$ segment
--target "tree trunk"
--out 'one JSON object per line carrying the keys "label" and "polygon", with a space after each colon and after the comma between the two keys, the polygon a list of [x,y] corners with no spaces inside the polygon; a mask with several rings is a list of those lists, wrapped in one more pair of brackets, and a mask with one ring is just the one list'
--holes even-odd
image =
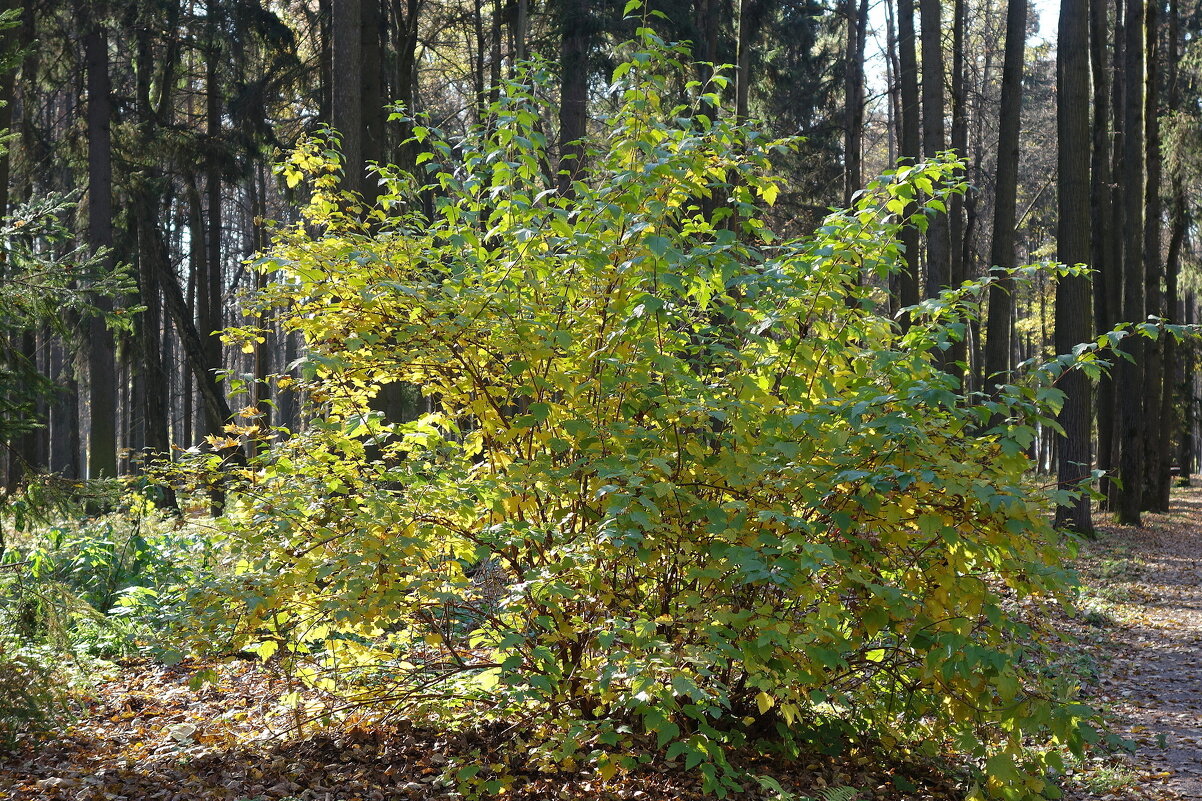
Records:
{"label": "tree trunk", "polygon": [[[1143,34],[1143,0],[1127,0],[1124,25],[1123,94],[1123,185],[1127,188],[1122,235],[1123,243],[1123,318],[1133,324],[1143,321],[1145,314],[1145,275],[1142,263],[1144,186],[1143,93],[1144,51]],[[1119,401],[1120,476],[1122,480],[1116,508],[1116,522],[1122,525],[1140,525],[1145,471],[1145,444],[1148,436],[1143,422],[1144,374],[1144,347],[1140,336],[1130,336],[1123,340],[1123,349],[1132,359],[1118,359],[1116,374],[1116,391]]]}
{"label": "tree trunk", "polygon": [[[867,30],[867,0],[845,0],[843,12],[846,18],[846,36],[844,90],[845,103],[844,146],[845,157],[843,206],[850,207],[853,196],[863,185],[862,162],[864,115],[864,59]],[[741,73],[739,87],[738,119],[745,119],[747,112],[748,81]],[[744,42],[744,14],[740,14],[740,69],[748,59],[749,42]],[[744,0],[744,7],[750,0]]]}
{"label": "tree trunk", "polygon": [[[112,200],[111,132],[112,107],[107,32],[100,26],[99,15],[94,15],[92,24],[84,38],[88,98],[87,111],[88,149],[88,246],[93,253],[111,249],[113,241],[112,230],[113,209]],[[114,338],[102,317],[94,316],[88,319],[88,381],[87,385],[90,427],[88,432],[86,474],[88,478],[116,477],[116,374]],[[96,298],[96,305],[103,310],[112,309],[111,299]],[[111,266],[111,256],[105,256],[104,263]]]}
{"label": "tree trunk", "polygon": [[[990,264],[1004,271],[1015,267],[1016,196],[1022,97],[1022,78],[1025,48],[1027,0],[1008,0],[1006,38],[1001,93],[994,223]],[[984,359],[986,388],[1007,381],[1011,368],[1011,331],[1014,312],[1014,281],[1007,275],[1000,275],[989,290],[986,339]]]}
{"label": "tree trunk", "polygon": [[363,188],[364,153],[363,146],[363,65],[361,49],[362,27],[362,3],[369,0],[340,0],[332,5],[331,16],[332,49],[331,62],[333,72],[331,78],[331,124],[340,136],[343,161],[343,187],[349,192],[361,192]]}
{"label": "tree trunk", "polygon": [[[1090,173],[1088,0],[1061,0],[1057,50],[1058,203],[1057,259],[1067,265],[1087,264],[1090,259]],[[1063,431],[1058,444],[1058,482],[1062,490],[1071,490],[1090,476],[1092,465],[1092,440],[1091,389],[1088,378],[1080,370],[1073,370],[1062,378],[1061,387],[1066,397],[1058,419]],[[1091,338],[1090,278],[1086,275],[1061,277],[1057,283],[1055,310],[1055,349],[1062,355]],[[1081,492],[1072,505],[1057,507],[1057,522],[1083,534],[1092,534],[1090,495]]]}
{"label": "tree trunk", "polygon": [[[920,157],[920,114],[914,20],[914,0],[898,0],[898,32],[899,90],[901,101],[899,156],[903,164],[915,164]],[[919,301],[919,231],[913,224],[903,228],[900,238],[905,257],[905,268],[897,272],[894,290],[901,308],[915,306]],[[915,208],[912,203],[903,213],[907,216],[913,214]],[[900,320],[904,329],[910,322],[907,314]]]}
{"label": "tree trunk", "polygon": [[524,61],[528,58],[527,43],[529,24],[529,0],[517,0],[516,22],[514,27],[515,57],[517,61]]}
{"label": "tree trunk", "polygon": [[[968,120],[967,116],[965,62],[964,54],[966,29],[966,0],[955,0],[953,10],[952,97],[951,147],[960,160],[967,159],[968,139]],[[949,284],[958,288],[967,278],[967,266],[966,240],[964,223],[965,199],[962,194],[955,194],[950,199],[948,209],[949,241]],[[952,365],[964,364],[967,359],[967,339],[962,339],[949,350],[948,363]],[[972,389],[972,371],[956,367],[957,374],[964,377],[967,383],[965,389]]]}
{"label": "tree trunk", "polygon": [[586,133],[588,100],[587,95],[591,30],[589,0],[561,0],[561,16],[560,62],[561,76],[560,137],[559,188],[562,194],[570,196],[572,182],[583,175],[585,151],[583,140]]}
{"label": "tree trunk", "polygon": [[[737,123],[745,123],[749,116],[750,87],[753,83],[751,73],[751,56],[762,25],[765,6],[763,0],[740,0],[739,7],[737,43],[737,72],[735,90],[735,118]],[[861,53],[858,103],[860,123],[858,127],[862,127],[863,91],[862,53]],[[845,110],[845,114],[853,114],[853,105],[857,102],[853,96]],[[855,77],[845,72],[845,91],[848,87],[848,81],[855,83]],[[856,159],[860,151],[856,150]],[[845,129],[845,145],[847,133]]]}
{"label": "tree trunk", "polygon": [[[275,311],[268,308],[259,324],[266,331],[263,342],[255,344],[253,358],[254,385],[252,402],[259,415],[257,422],[266,431],[272,424],[272,409],[270,385],[270,377],[274,370],[273,355],[276,345],[273,334],[274,330]],[[266,191],[265,165],[259,164],[248,180],[248,186],[252,212],[251,258],[267,246],[260,221],[266,217],[265,199]],[[256,270],[254,276],[256,293],[266,292],[269,277],[263,270]]]}
{"label": "tree trunk", "polygon": [[[1172,485],[1171,467],[1174,462],[1183,475],[1186,468],[1172,455],[1174,442],[1181,439],[1180,422],[1183,418],[1178,405],[1188,405],[1188,398],[1182,390],[1180,357],[1181,345],[1174,337],[1165,335],[1163,347],[1163,386],[1160,419],[1160,429],[1157,448],[1165,463],[1158,487],[1159,507],[1168,510]],[[1164,316],[1171,322],[1182,323],[1179,283],[1181,255],[1188,224],[1186,199],[1180,176],[1173,174],[1172,181],[1171,229],[1165,265],[1165,279]],[[1170,0],[1167,23],[1168,27],[1166,69],[1167,104],[1171,112],[1179,111],[1181,105],[1178,66],[1181,55],[1181,30],[1178,0]]]}
{"label": "tree trunk", "polygon": [[[885,0],[886,26],[886,49],[885,60],[888,101],[887,107],[888,129],[887,143],[888,147],[888,166],[892,167],[898,162],[898,142],[900,135],[901,105],[898,78],[899,70],[894,17],[894,0]],[[896,314],[897,298],[896,293],[891,293],[891,312]]]}
{"label": "tree trunk", "polygon": [[[1091,263],[1095,271],[1093,278],[1095,332],[1099,335],[1111,330],[1118,321],[1121,310],[1121,284],[1120,263],[1115,257],[1117,238],[1112,197],[1110,133],[1111,93],[1110,66],[1107,62],[1107,44],[1109,36],[1108,2],[1104,0],[1090,0],[1090,42],[1091,74],[1093,81],[1093,124],[1091,154],[1091,214],[1093,219],[1102,222],[1091,229]],[[1097,467],[1103,474],[1101,493],[1106,500],[1114,494],[1110,479],[1114,470],[1116,402],[1112,372],[1107,372],[1098,380],[1097,399],[1097,424],[1098,436]]]}
{"label": "tree trunk", "polygon": [[160,276],[165,302],[180,340],[189,367],[199,389],[209,430],[217,432],[221,430],[225,422],[233,416],[210,363],[204,338],[193,322],[188,305],[175,275],[166,268]]}
{"label": "tree trunk", "polygon": [[[1197,344],[1192,338],[1183,342],[1182,353],[1182,392],[1183,396],[1182,429],[1179,444],[1178,460],[1181,480],[1188,486],[1195,466],[1195,442],[1194,433],[1197,420],[1196,378]],[[1193,292],[1187,292],[1184,301],[1184,321],[1188,326],[1195,323],[1196,298]]]}
{"label": "tree trunk", "polygon": [[[198,326],[205,345],[206,360],[210,370],[219,370],[222,366],[222,345],[219,332],[223,329],[223,257],[222,237],[223,233],[222,184],[221,163],[218,148],[222,146],[222,92],[217,67],[221,53],[217,38],[217,20],[211,16],[208,22],[208,61],[206,69],[206,136],[209,148],[205,169],[206,206],[207,218],[203,226],[205,239],[203,276],[197,280],[203,289],[198,316]],[[220,421],[215,429],[211,426],[212,420],[208,418],[210,425],[205,428],[207,434],[219,434],[225,421]]]}
{"label": "tree trunk", "polygon": [[[929,159],[946,149],[945,125],[944,120],[945,111],[941,0],[921,0],[922,74],[922,119],[924,156]],[[926,233],[927,248],[926,297],[934,297],[948,285],[950,273],[950,252],[948,219],[946,213],[932,214]]]}
{"label": "tree trunk", "polygon": [[[1146,168],[1143,241],[1143,262],[1145,274],[1145,315],[1160,317],[1166,313],[1161,288],[1164,273],[1161,250],[1162,230],[1161,172],[1159,118],[1159,0],[1146,3],[1145,40],[1145,106],[1144,115],[1146,130],[1144,153]],[[1167,493],[1170,463],[1169,455],[1160,449],[1162,397],[1166,389],[1163,338],[1144,342],[1145,353],[1143,385],[1145,389],[1143,424],[1146,430],[1143,508],[1148,511],[1167,512]],[[1162,485],[1166,493],[1162,499]]]}
{"label": "tree trunk", "polygon": [[[158,224],[162,210],[160,184],[162,177],[158,168],[149,169],[132,204],[135,208],[133,233],[137,241],[137,275],[139,302],[144,308],[137,320],[137,351],[140,363],[137,368],[141,381],[140,410],[143,420],[143,445],[151,458],[161,458],[170,453],[170,438],[168,429],[169,383],[162,364],[162,310],[159,285],[160,265],[168,259]],[[139,117],[140,139],[147,148],[159,121],[151,102],[151,74],[154,67],[149,29],[139,28],[136,39],[137,72],[136,105]],[[161,77],[169,82],[176,80],[169,63]],[[169,95],[168,89],[162,88],[163,96]]]}
{"label": "tree trunk", "polygon": [[385,146],[385,129],[387,117],[383,89],[382,26],[384,19],[381,9],[381,0],[360,0],[361,9],[360,50],[361,105],[362,137],[360,190],[368,207],[374,206],[379,193],[379,184],[376,176],[366,174],[367,165],[372,162],[381,163],[388,161]]}

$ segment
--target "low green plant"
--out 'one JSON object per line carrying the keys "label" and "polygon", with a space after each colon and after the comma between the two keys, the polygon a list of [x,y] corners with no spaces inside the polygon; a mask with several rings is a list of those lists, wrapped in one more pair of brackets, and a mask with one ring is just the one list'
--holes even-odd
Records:
{"label": "low green plant", "polygon": [[838,786],[825,788],[817,798],[807,795],[801,795],[785,790],[775,778],[765,775],[750,777],[764,791],[772,793],[770,797],[773,801],[856,801],[861,797],[859,792],[856,788],[848,786]]}
{"label": "low green plant", "polygon": [[1069,763],[1069,768],[1072,772],[1071,782],[1077,787],[1091,795],[1099,796],[1119,793],[1135,785],[1139,780],[1139,772],[1131,765],[1111,757],[1097,757],[1086,760],[1074,760]]}
{"label": "low green plant", "polygon": [[0,570],[7,579],[0,587],[7,608],[0,619],[24,639],[105,656],[126,656],[141,652],[163,653],[168,632],[186,617],[184,592],[204,582],[219,548],[211,533],[198,526],[160,513],[136,495],[126,510],[94,518],[80,516],[25,527],[0,559]]}
{"label": "low green plant", "polygon": [[[455,142],[420,124],[414,130],[431,186],[382,166],[383,196],[374,210],[338,192],[338,154],[320,140],[303,145],[280,170],[290,184],[311,183],[303,222],[284,229],[257,267],[282,273],[263,303],[282,305],[287,326],[306,337],[305,387],[317,413],[312,424],[231,471],[210,460],[195,466],[200,484],[223,481],[231,559],[220,583],[195,599],[199,614],[238,647],[283,660],[331,699],[311,714],[334,720],[347,705],[363,704],[445,726],[496,725],[521,737],[524,766],[586,764],[607,779],[653,749],[702,773],[709,790],[726,794],[740,787],[726,754],[759,739],[826,749],[856,740],[932,755],[959,752],[977,777],[969,796],[1023,799],[1054,791],[1044,774],[1094,737],[1091,709],[1077,701],[1069,678],[1044,672],[1050,607],[1069,597],[1073,579],[1060,563],[1067,545],[1048,522],[1051,501],[1025,482],[1036,425],[1050,426],[1062,397],[1054,382],[1065,368],[1094,359],[1091,347],[1027,371],[992,397],[966,396],[933,357],[964,332],[988,281],[947,292],[911,310],[906,331],[886,315],[877,285],[903,266],[897,235],[957,190],[955,162],[942,159],[892,172],[808,237],[778,239],[762,219],[778,192],[770,156],[789,145],[697,108],[720,108],[721,73],[673,106],[680,52],[645,29],[606,93],[615,103],[568,194],[549,173],[540,73],[524,73],[490,108],[490,123]],[[436,410],[408,423],[384,418],[373,403],[383,386],[418,386]],[[215,446],[275,436],[252,425],[231,427]],[[249,344],[260,333],[250,326],[229,334]]]}
{"label": "low green plant", "polygon": [[12,748],[21,734],[46,732],[70,713],[69,696],[64,690],[61,671],[56,667],[58,659],[49,649],[32,647],[8,636],[0,636],[0,743]]}

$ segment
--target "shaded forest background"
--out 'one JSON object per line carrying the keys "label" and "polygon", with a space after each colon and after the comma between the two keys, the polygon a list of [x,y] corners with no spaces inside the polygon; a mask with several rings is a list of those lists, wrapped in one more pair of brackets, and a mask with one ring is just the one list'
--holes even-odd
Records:
{"label": "shaded forest background", "polygon": [[[388,110],[393,101],[453,134],[487,122],[488,106],[518,61],[538,55],[558,77],[557,117],[540,121],[565,177],[580,167],[578,141],[610,99],[598,94],[614,64],[613,45],[630,37],[635,24],[615,5],[585,0],[351,2],[95,2],[6,4],[11,23],[2,36],[9,67],[0,80],[0,127],[12,131],[0,167],[0,210],[11,215],[7,297],[20,310],[4,319],[4,485],[12,490],[32,471],[83,479],[137,473],[146,458],[213,443],[241,405],[252,405],[270,425],[300,426],[300,399],[269,377],[294,373],[305,344],[267,319],[263,339],[250,349],[223,345],[217,331],[244,322],[243,295],[271,280],[246,265],[271,240],[269,221],[293,222],[298,199],[272,168],[301,138],[329,126],[339,133],[346,187],[372,201],[379,188],[370,164],[390,162],[417,173],[410,121]],[[921,248],[915,231],[903,238],[910,270],[887,289],[899,309],[991,269],[1048,259],[1093,265],[1095,275],[1015,289],[1004,279],[992,291],[986,316],[945,359],[967,388],[988,391],[1021,361],[1066,349],[1116,325],[1153,316],[1188,323],[1196,318],[1194,219],[1198,179],[1197,6],[1178,2],[1066,2],[1060,5],[1060,52],[1037,37],[1037,13],[1024,2],[696,0],[653,4],[665,39],[690,41],[699,78],[709,63],[735,65],[728,112],[775,135],[801,135],[805,143],[782,164],[787,179],[770,221],[781,232],[811,231],[829,207],[847,204],[866,179],[898,163],[953,149],[963,160],[968,192],[934,217]],[[1127,480],[1104,488],[1126,521],[1166,504],[1170,470],[1193,472],[1199,447],[1193,350],[1158,341],[1126,345],[1132,355],[1095,392],[1068,385],[1069,448],[1044,429],[1030,447],[1038,469],[1080,479],[1090,462]],[[397,420],[418,412],[421,396],[397,385],[383,402]],[[37,302],[38,275],[53,275],[52,303]],[[1075,523],[1088,530],[1088,505],[1077,503]],[[125,269],[125,283],[105,289],[115,268]],[[19,264],[51,265],[43,274]]]}

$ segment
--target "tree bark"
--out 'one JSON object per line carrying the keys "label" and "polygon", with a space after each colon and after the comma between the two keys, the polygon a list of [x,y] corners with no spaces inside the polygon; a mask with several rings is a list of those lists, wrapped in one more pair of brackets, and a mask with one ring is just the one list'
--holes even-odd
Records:
{"label": "tree bark", "polygon": [[[112,198],[111,132],[112,106],[107,33],[100,24],[97,9],[93,9],[93,20],[84,40],[87,81],[88,177],[88,245],[93,254],[111,249],[113,241],[112,228],[113,211]],[[88,432],[86,474],[88,478],[115,477],[117,473],[116,460],[116,371],[114,338],[102,317],[94,316],[88,320],[88,400],[90,427]],[[98,297],[95,304],[102,310],[112,309],[111,300]],[[112,261],[110,255],[103,260],[111,269]]]}
{"label": "tree bark", "polygon": [[[844,93],[845,101],[844,146],[845,158],[843,203],[845,207],[850,207],[853,196],[863,185],[862,162],[864,115],[864,59],[867,28],[867,0],[845,0],[843,12],[846,18],[846,34]],[[741,108],[739,119],[746,118],[748,82],[741,74],[739,91],[740,101],[736,106]],[[740,27],[740,67],[749,53],[749,42],[744,42],[744,26],[741,14]],[[750,0],[744,0],[745,7]]]}
{"label": "tree bark", "polygon": [[[914,21],[914,0],[898,0],[898,74],[901,103],[900,114],[899,160],[904,164],[915,164],[920,157],[920,115],[917,62]],[[906,225],[902,230],[900,238],[905,257],[905,267],[896,274],[893,290],[901,308],[913,306],[919,302],[919,231],[914,225]],[[908,217],[913,214],[915,206],[911,204],[903,213]],[[907,314],[900,321],[904,329],[908,327],[910,322]]]}
{"label": "tree bark", "polygon": [[218,433],[231,417],[232,413],[210,364],[204,339],[192,320],[191,312],[175,275],[163,265],[164,269],[160,276],[164,299],[184,351],[185,357],[199,389],[209,430]]}
{"label": "tree bark", "polygon": [[[990,264],[1004,271],[1015,267],[1016,198],[1022,97],[1022,78],[1025,48],[1027,0],[1008,0],[1006,37],[1001,94],[994,222]],[[1008,380],[1011,368],[1011,334],[1014,311],[1014,281],[1008,275],[1000,275],[990,289],[988,299],[987,327],[984,358],[986,387]]]}
{"label": "tree bark", "polygon": [[[1179,405],[1188,405],[1190,400],[1183,387],[1180,359],[1181,345],[1173,336],[1165,336],[1163,347],[1163,386],[1160,419],[1160,429],[1157,448],[1165,463],[1157,489],[1160,508],[1169,509],[1172,482],[1171,466],[1175,462],[1183,476],[1186,469],[1173,454],[1173,443],[1182,439],[1181,425],[1184,415],[1180,413]],[[1181,323],[1182,319],[1179,283],[1181,255],[1188,224],[1186,196],[1180,176],[1174,172],[1171,179],[1172,195],[1170,236],[1165,263],[1165,294],[1163,315],[1171,322]],[[1181,108],[1181,97],[1178,79],[1182,46],[1179,1],[1170,0],[1168,7],[1166,72],[1165,77],[1168,111],[1175,112]]]}
{"label": "tree bark", "polygon": [[[1142,322],[1145,315],[1145,275],[1142,263],[1143,234],[1144,174],[1143,104],[1144,50],[1143,36],[1144,6],[1142,0],[1127,0],[1124,24],[1123,91],[1123,183],[1127,190],[1122,234],[1123,246],[1123,318],[1133,324]],[[1116,374],[1116,392],[1119,399],[1119,430],[1120,450],[1119,469],[1121,484],[1116,507],[1116,522],[1122,525],[1140,525],[1144,490],[1146,427],[1143,422],[1144,374],[1144,348],[1140,336],[1128,336],[1122,343],[1123,349],[1132,359],[1119,359]]]}
{"label": "tree bark", "polygon": [[[1114,224],[1113,183],[1111,169],[1111,68],[1107,61],[1107,44],[1109,37],[1108,1],[1090,0],[1090,54],[1093,85],[1093,123],[1091,153],[1091,216],[1101,223],[1091,228],[1091,263],[1095,272],[1093,278],[1095,332],[1100,335],[1111,330],[1121,315],[1121,280],[1120,261],[1114,257],[1117,246],[1117,229]],[[1114,469],[1116,408],[1113,373],[1107,372],[1098,380],[1097,399],[1097,426],[1098,434],[1097,467],[1103,474],[1101,493],[1108,503],[1115,490],[1110,483]]]}
{"label": "tree bark", "polygon": [[360,98],[362,128],[361,143],[360,191],[368,208],[374,205],[379,194],[379,184],[376,176],[367,174],[367,165],[372,162],[381,163],[387,161],[385,146],[385,129],[387,117],[383,89],[382,28],[384,17],[381,11],[381,0],[359,0],[361,8],[360,47],[360,76],[362,83]]}
{"label": "tree bark", "polygon": [[[1165,312],[1161,286],[1164,276],[1164,267],[1161,254],[1162,232],[1161,170],[1159,118],[1159,28],[1159,0],[1145,3],[1145,25],[1144,116],[1146,129],[1144,155],[1146,166],[1143,241],[1143,266],[1145,274],[1145,316],[1162,317]],[[1146,511],[1166,512],[1170,462],[1169,455],[1160,449],[1163,394],[1167,391],[1164,370],[1164,338],[1144,342],[1145,353],[1143,385],[1145,389],[1143,423],[1146,432],[1143,507]]]}
{"label": "tree bark", "polygon": [[363,146],[363,63],[361,58],[362,16],[362,3],[369,0],[340,0],[332,5],[331,15],[332,52],[331,57],[331,124],[340,136],[343,161],[343,187],[349,192],[361,192],[363,188],[364,153]]}
{"label": "tree bark", "polygon": [[561,74],[560,137],[559,188],[562,195],[571,195],[572,182],[583,175],[585,150],[583,142],[587,127],[589,56],[591,43],[590,0],[561,0],[560,63]]}
{"label": "tree bark", "polygon": [[[953,8],[953,24],[951,118],[950,144],[958,159],[966,160],[968,145],[968,126],[964,48],[966,33],[966,0],[955,0]],[[948,209],[949,241],[949,282],[952,287],[959,287],[967,278],[967,260],[964,212],[966,200],[962,194],[955,194],[950,199]],[[953,345],[948,354],[948,363],[955,365],[964,364],[968,358],[967,339],[962,339]],[[973,371],[956,367],[958,374],[962,375],[967,384],[966,389],[971,389]],[[961,169],[958,173],[962,178],[964,173]]]}
{"label": "tree bark", "polygon": [[[945,125],[944,120],[945,111],[941,0],[921,0],[923,143],[924,156],[930,160],[946,149]],[[927,246],[926,297],[934,297],[948,285],[950,273],[950,250],[948,216],[944,213],[935,212],[930,218],[926,234]]]}
{"label": "tree bark", "polygon": [[[1090,257],[1090,174],[1088,0],[1061,0],[1057,50],[1058,205],[1057,260],[1068,265],[1088,264]],[[1060,380],[1066,398],[1058,419],[1064,433],[1058,438],[1058,482],[1062,490],[1072,490],[1090,475],[1092,467],[1092,443],[1091,386],[1086,376],[1080,370],[1072,370]],[[1091,339],[1090,278],[1084,276],[1062,276],[1057,283],[1055,311],[1055,345],[1057,353],[1069,353],[1075,345]],[[1057,507],[1057,522],[1083,534],[1092,534],[1090,495],[1081,492],[1071,505]]]}
{"label": "tree bark", "polygon": [[[1195,466],[1195,449],[1194,432],[1197,419],[1196,382],[1197,344],[1191,339],[1182,344],[1182,391],[1183,395],[1182,428],[1179,444],[1178,461],[1180,468],[1180,479],[1189,487]],[[1184,321],[1188,326],[1195,323],[1196,298],[1193,292],[1187,292],[1184,301]]]}

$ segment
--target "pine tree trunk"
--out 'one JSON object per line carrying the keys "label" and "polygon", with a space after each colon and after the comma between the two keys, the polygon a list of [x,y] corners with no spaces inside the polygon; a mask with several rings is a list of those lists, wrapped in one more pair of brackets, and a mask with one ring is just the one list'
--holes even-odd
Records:
{"label": "pine tree trunk", "polygon": [[[968,139],[968,123],[965,87],[966,83],[964,54],[966,18],[966,0],[955,0],[953,8],[953,21],[951,119],[951,148],[961,160],[967,159]],[[955,194],[950,199],[948,210],[949,238],[949,284],[958,288],[967,278],[966,266],[968,259],[965,231],[965,200],[963,195]],[[967,359],[967,339],[963,339],[948,350],[948,365],[964,364]],[[972,371],[956,367],[957,374],[962,375],[966,383],[965,389],[972,390]]]}
{"label": "pine tree trunk", "polygon": [[[139,410],[142,417],[142,445],[153,459],[169,455],[170,439],[168,427],[169,383],[162,362],[162,307],[159,284],[159,276],[168,257],[159,224],[162,208],[159,169],[150,169],[131,205],[135,208],[132,233],[137,242],[137,264],[138,302],[145,309],[137,318],[137,352],[139,359],[137,373],[141,384]],[[146,143],[157,124],[157,116],[151,105],[151,77],[154,66],[149,30],[139,29],[136,40],[136,99],[141,141]],[[174,81],[173,67],[169,58],[162,77],[168,82]]]}
{"label": "pine tree trunk", "polygon": [[[850,208],[853,196],[862,186],[862,160],[864,113],[864,42],[867,32],[867,0],[845,0],[843,11],[846,22],[844,90],[845,105],[844,114],[844,182],[843,205]],[[743,110],[737,113],[740,119],[746,118],[748,82],[741,73],[739,84],[739,102],[735,105]],[[749,42],[744,42],[744,27],[741,14],[739,52],[741,69],[743,60],[749,60]],[[749,0],[744,0],[745,7]]]}
{"label": "pine tree trunk", "polygon": [[[1144,115],[1146,131],[1144,153],[1146,172],[1143,242],[1143,260],[1145,275],[1145,315],[1160,317],[1165,313],[1161,287],[1164,276],[1161,248],[1162,240],[1162,218],[1159,113],[1159,1],[1146,3],[1145,40],[1145,104]],[[1166,390],[1163,338],[1145,342],[1144,410],[1145,442],[1145,484],[1143,496],[1143,508],[1148,511],[1167,512],[1170,458],[1161,448],[1163,394]]]}
{"label": "pine tree trunk", "polygon": [[[947,148],[944,119],[945,111],[941,0],[921,0],[922,76],[922,103],[923,151],[926,158],[931,159]],[[950,283],[950,250],[948,217],[944,212],[931,215],[926,235],[927,247],[926,296],[934,297]]]}
{"label": "pine tree trunk", "polygon": [[[1061,0],[1057,50],[1058,203],[1057,260],[1068,265],[1088,264],[1090,257],[1090,174],[1088,0]],[[1087,376],[1075,369],[1060,380],[1066,398],[1058,419],[1063,431],[1058,443],[1058,481],[1061,489],[1070,490],[1089,477],[1092,467],[1092,441],[1091,388]],[[1055,310],[1055,347],[1058,354],[1070,353],[1074,346],[1091,339],[1090,279],[1086,275],[1061,277],[1057,283]],[[1071,506],[1058,506],[1057,522],[1083,534],[1092,534],[1090,497],[1082,492]]]}
{"label": "pine tree trunk", "polygon": [[572,182],[583,175],[585,151],[582,141],[586,133],[588,104],[587,91],[589,71],[590,28],[588,0],[561,0],[560,69],[561,69],[559,131],[560,150],[559,175],[559,189],[565,195],[570,195]]}
{"label": "pine tree trunk", "polygon": [[[914,0],[898,0],[898,53],[901,108],[899,150],[900,161],[905,164],[915,164],[921,156],[918,75],[914,21]],[[897,273],[893,290],[902,308],[916,305],[919,301],[919,231],[914,225],[908,225],[903,228],[900,238],[905,257],[905,268]],[[904,328],[909,326],[908,316],[903,316],[901,322]],[[915,212],[912,204],[905,212],[907,216]]]}
{"label": "pine tree trunk", "polygon": [[[1115,257],[1117,238],[1112,197],[1110,134],[1111,130],[1111,95],[1110,66],[1107,62],[1107,44],[1109,36],[1108,1],[1104,0],[1090,0],[1090,52],[1093,87],[1093,124],[1091,154],[1091,216],[1103,224],[1093,225],[1091,232],[1091,264],[1095,272],[1093,279],[1095,332],[1099,335],[1111,330],[1121,315],[1121,281],[1120,262]],[[1111,476],[1117,466],[1113,458],[1115,451],[1116,400],[1112,372],[1107,372],[1098,380],[1097,399],[1097,424],[1098,436],[1097,467],[1103,474],[1101,493],[1104,499],[1110,499],[1115,491],[1111,484]]]}
{"label": "pine tree trunk", "polygon": [[[93,253],[111,248],[113,242],[112,227],[113,212],[112,197],[111,134],[112,107],[107,34],[100,24],[98,17],[93,17],[93,24],[84,37],[88,100],[87,109],[88,153],[88,246]],[[89,317],[87,344],[88,357],[87,396],[90,426],[88,431],[86,474],[88,478],[115,477],[117,473],[116,458],[116,372],[114,339],[103,318]],[[112,309],[110,298],[96,298],[97,306],[102,309]],[[103,261],[111,266],[111,255]]]}
{"label": "pine tree trunk", "polygon": [[349,192],[362,192],[364,163],[363,136],[363,65],[361,49],[362,27],[361,3],[369,0],[340,0],[333,4],[331,12],[331,65],[333,73],[330,78],[331,92],[331,125],[340,135],[343,160],[343,187]]}
{"label": "pine tree trunk", "polygon": [[[1180,478],[1186,486],[1190,485],[1195,466],[1195,430],[1197,419],[1196,377],[1197,345],[1193,339],[1188,339],[1183,343],[1181,356],[1183,408],[1182,413],[1182,427],[1179,443],[1178,463],[1180,467]],[[1196,298],[1193,292],[1187,292],[1184,301],[1184,321],[1188,326],[1195,323]]]}
{"label": "pine tree trunk", "polygon": [[[1189,405],[1188,395],[1184,390],[1181,354],[1182,346],[1175,338],[1167,336],[1164,343],[1164,387],[1160,417],[1161,427],[1159,449],[1166,461],[1177,465],[1180,475],[1185,476],[1187,469],[1178,458],[1174,445],[1183,439],[1181,406]],[[1171,231],[1166,259],[1165,316],[1172,323],[1182,323],[1182,305],[1179,293],[1179,280],[1182,249],[1188,224],[1186,199],[1180,176],[1173,174],[1172,182]],[[1170,113],[1178,111],[1181,105],[1180,87],[1178,81],[1182,45],[1179,0],[1170,0],[1168,8],[1168,51],[1166,61],[1166,75],[1167,101]],[[1162,484],[1159,488],[1161,507],[1168,509],[1172,485],[1171,471],[1167,471]]]}
{"label": "pine tree trunk", "polygon": [[385,146],[385,129],[387,117],[383,87],[382,29],[384,17],[381,11],[381,0],[360,0],[361,9],[360,46],[361,79],[362,165],[360,169],[361,181],[360,190],[368,207],[374,206],[379,193],[378,177],[366,173],[367,165],[372,162],[380,163],[388,161]]}
{"label": "pine tree trunk", "polygon": [[[1124,24],[1123,92],[1123,184],[1127,189],[1122,235],[1123,245],[1123,318],[1133,324],[1143,321],[1145,314],[1145,275],[1142,264],[1144,205],[1143,73],[1144,69],[1143,22],[1144,8],[1142,0],[1127,0]],[[1123,340],[1123,350],[1132,358],[1118,360],[1116,375],[1116,393],[1119,399],[1120,477],[1122,481],[1116,508],[1116,522],[1122,525],[1140,525],[1143,502],[1147,432],[1144,422],[1144,347],[1141,338],[1132,335]]]}
{"label": "pine tree trunk", "polygon": [[[992,266],[1005,270],[1015,267],[1016,196],[1022,97],[1022,77],[1025,49],[1027,0],[1010,0],[1008,4],[1005,49],[1002,80],[995,201],[994,224],[990,259]],[[995,384],[1007,381],[1011,368],[1011,331],[1014,314],[1014,281],[1004,274],[990,287],[984,360],[986,388],[992,390]]]}

